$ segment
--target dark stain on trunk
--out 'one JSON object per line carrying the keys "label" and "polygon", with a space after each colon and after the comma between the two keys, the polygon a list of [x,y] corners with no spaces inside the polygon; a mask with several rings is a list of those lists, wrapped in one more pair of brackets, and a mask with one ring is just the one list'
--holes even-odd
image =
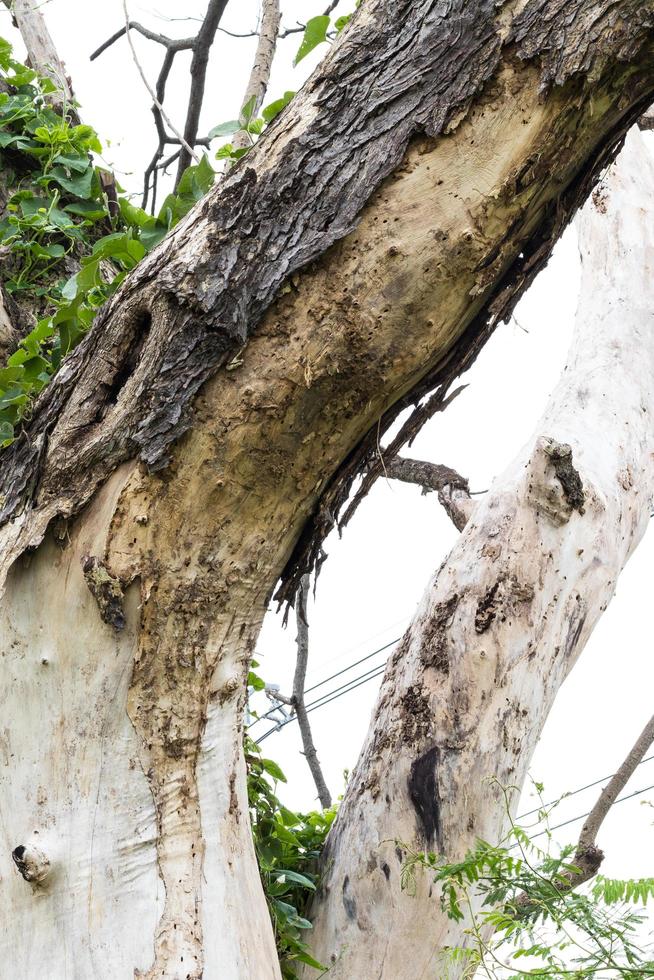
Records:
{"label": "dark stain on trunk", "polygon": [[438,783],[438,767],[440,760],[440,749],[435,745],[412,763],[408,780],[408,790],[409,796],[417,815],[419,827],[423,837],[425,845],[431,846],[435,843],[439,852],[443,852],[443,844],[441,818],[441,802]]}
{"label": "dark stain on trunk", "polygon": [[498,580],[486,593],[479,601],[475,617],[475,629],[477,633],[481,634],[489,629],[496,616],[498,608],[497,595],[500,583]]}
{"label": "dark stain on trunk", "polygon": [[356,920],[357,912],[356,901],[349,893],[349,876],[346,875],[343,881],[342,892],[342,898],[343,904],[346,914],[350,920],[354,921]]}

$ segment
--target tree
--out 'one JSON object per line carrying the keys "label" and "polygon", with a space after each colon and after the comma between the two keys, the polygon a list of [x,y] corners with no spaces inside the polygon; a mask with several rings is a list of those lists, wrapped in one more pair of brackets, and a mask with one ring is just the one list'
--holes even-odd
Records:
{"label": "tree", "polygon": [[[547,260],[553,244],[653,97],[654,5],[643,0],[454,4],[366,0],[310,81],[240,162],[124,280],[32,408],[1,462],[0,562],[6,582],[2,607],[9,772],[1,799],[4,852],[35,869],[30,886],[15,874],[4,889],[5,917],[35,925],[13,941],[12,976],[65,975],[69,961],[80,976],[277,977],[279,967],[248,824],[241,722],[250,657],[265,608],[280,576],[279,598],[292,600],[359,474],[367,486],[381,470],[377,442],[406,406],[416,405],[402,439],[446,403],[450,386]],[[474,514],[391,665],[364,754],[329,840],[324,884],[315,907],[315,954],[339,976],[415,976],[416,961],[429,962],[456,933],[449,920],[435,925],[427,894],[404,899],[395,888],[402,857],[385,858],[388,838],[460,851],[472,835],[499,831],[503,810],[481,775],[508,771],[518,781],[556,689],[611,595],[617,575],[645,526],[651,476],[646,454],[651,365],[641,311],[629,292],[629,314],[616,323],[612,295],[602,296],[602,345],[580,325],[576,366],[614,380],[602,460],[596,461],[584,414],[563,383],[528,458],[531,486],[524,480],[522,459]],[[633,217],[619,247],[637,253],[627,272],[641,299],[649,299],[647,269],[627,233],[646,234],[619,182],[614,195]],[[593,230],[606,254],[616,235],[612,198],[598,197]],[[473,786],[474,824],[467,830],[456,788]],[[466,713],[479,712],[483,752],[467,742]],[[639,370],[610,356],[616,342],[630,352]],[[599,536],[606,545],[606,564],[592,560]],[[462,655],[466,644],[479,651],[479,668]],[[619,291],[623,267],[606,260]],[[536,675],[539,685],[525,702],[523,685]],[[603,408],[598,393],[588,391],[586,405]],[[502,703],[503,731],[493,720]]]}

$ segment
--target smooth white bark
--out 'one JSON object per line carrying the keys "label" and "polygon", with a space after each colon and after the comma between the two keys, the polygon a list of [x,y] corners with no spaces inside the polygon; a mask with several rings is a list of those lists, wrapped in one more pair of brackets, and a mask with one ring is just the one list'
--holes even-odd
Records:
{"label": "smooth white bark", "polygon": [[461,967],[451,965],[443,949],[462,943],[461,928],[446,918],[427,873],[418,877],[415,896],[401,891],[400,877],[407,849],[437,851],[453,861],[479,838],[498,841],[507,820],[497,784],[520,786],[552,702],[614,592],[617,576],[648,526],[654,493],[654,165],[638,133],[632,133],[620,158],[588,204],[580,220],[583,279],[574,340],[566,369],[530,442],[478,506],[459,541],[428,587],[417,616],[387,668],[368,738],[327,848],[323,888],[314,908],[313,954],[331,966],[330,980],[362,977],[389,980],[461,976]]}

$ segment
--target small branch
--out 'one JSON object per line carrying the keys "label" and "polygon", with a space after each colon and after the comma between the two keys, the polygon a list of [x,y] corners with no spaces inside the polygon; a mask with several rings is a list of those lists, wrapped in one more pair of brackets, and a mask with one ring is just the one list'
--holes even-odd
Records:
{"label": "small branch", "polygon": [[135,30],[146,38],[162,45],[169,51],[179,51],[192,49],[195,41],[195,38],[177,39],[172,39],[164,35],[151,31],[138,22],[130,20],[128,24],[126,24],[114,34],[90,55],[90,60],[94,61],[111,46],[121,38],[127,34],[128,30]]}
{"label": "small branch", "polygon": [[389,460],[385,454],[384,465],[387,477],[420,486],[424,493],[434,491],[438,493],[439,501],[458,530],[462,531],[469,519],[475,504],[471,499],[468,481],[454,470],[446,466],[425,461],[395,456]]}
{"label": "small branch", "polygon": [[[280,38],[285,38],[290,35],[303,32],[306,30],[306,24],[298,23],[296,27],[291,28],[287,28],[280,34]],[[323,12],[323,16],[328,16],[337,6],[340,0],[332,0]]]}
{"label": "small branch", "polygon": [[175,183],[176,189],[184,172],[190,164],[194,154],[190,147],[196,144],[199,126],[200,114],[203,104],[209,55],[221,18],[229,0],[210,0],[207,11],[193,46],[193,55],[190,69],[191,77],[191,85],[184,134]]}
{"label": "small branch", "polygon": [[[165,112],[162,104],[149,82],[138,59],[129,28],[130,26],[130,20],[127,5],[127,0],[123,0],[123,8],[125,17],[126,35],[132,54],[134,62],[145,86],[162,118],[180,142],[182,146],[189,153],[189,162],[192,157],[198,163],[199,159],[192,148],[185,142],[185,138],[178,132]],[[170,71],[170,65],[167,70]]]}
{"label": "small branch", "polygon": [[310,585],[310,577],[306,574],[302,579],[297,595],[296,607],[297,635],[297,659],[293,685],[292,703],[296,713],[303,744],[304,753],[316,786],[321,805],[325,810],[332,805],[331,795],[325,782],[313,740],[305,704],[304,693],[309,647],[309,630],[307,618],[307,601]]}
{"label": "small branch", "polygon": [[[256,117],[264,100],[268,87],[272,65],[275,53],[281,17],[279,0],[262,0],[261,24],[258,43],[253,65],[242,103],[242,107],[253,103],[250,119]],[[236,134],[233,140],[234,149],[242,149],[248,147],[250,143],[250,136],[244,128]],[[245,125],[249,121],[240,116],[241,125]]]}
{"label": "small branch", "polygon": [[[574,856],[569,863],[578,870],[569,872],[556,882],[556,889],[563,894],[576,889],[596,875],[604,859],[604,852],[596,845],[597,836],[608,813],[654,741],[654,716],[652,716],[624,761],[603,789],[598,799],[587,818],[580,833]],[[516,899],[516,911],[519,917],[527,916],[541,906],[524,892]]]}

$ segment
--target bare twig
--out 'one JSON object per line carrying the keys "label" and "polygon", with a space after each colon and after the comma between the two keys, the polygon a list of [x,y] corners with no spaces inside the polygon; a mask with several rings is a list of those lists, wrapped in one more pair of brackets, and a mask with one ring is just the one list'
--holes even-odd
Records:
{"label": "bare twig", "polygon": [[177,187],[185,170],[189,165],[193,154],[188,149],[196,143],[198,132],[201,108],[203,103],[209,54],[221,19],[229,0],[209,0],[207,11],[194,43],[192,60],[190,69],[191,77],[191,85],[184,134],[184,139],[179,158],[175,187]]}
{"label": "bare twig", "polygon": [[310,585],[310,576],[304,575],[298,591],[296,605],[297,635],[297,659],[293,685],[292,703],[296,713],[303,744],[304,754],[310,769],[318,794],[321,805],[325,809],[331,806],[332,800],[322,772],[313,740],[305,704],[304,694],[309,646],[309,630],[307,618],[307,601]]}
{"label": "bare twig", "polygon": [[[198,163],[199,159],[192,148],[188,144],[185,139],[175,127],[170,119],[165,112],[164,108],[155,91],[151,86],[139,61],[132,39],[130,31],[130,20],[127,5],[127,0],[123,0],[123,7],[125,19],[125,31],[128,43],[131,50],[134,62],[145,86],[151,97],[155,106],[159,113],[161,118],[168,126],[189,156],[189,162],[192,157]],[[167,51],[166,58],[168,61],[167,69],[165,78],[167,79],[172,63],[172,55],[170,51]]]}
{"label": "bare twig", "polygon": [[[654,741],[654,716],[652,716],[638,738],[625,760],[603,789],[597,801],[588,816],[581,830],[573,858],[568,862],[575,868],[556,881],[556,889],[563,894],[576,889],[596,875],[604,859],[604,853],[597,845],[597,836],[608,813]],[[541,906],[532,898],[524,893],[516,899],[517,915],[527,916]]]}
{"label": "bare twig", "polygon": [[423,489],[423,493],[434,491],[438,493],[439,501],[458,530],[462,531],[470,517],[474,506],[470,493],[468,481],[449,467],[425,461],[395,456],[389,459],[386,454],[385,467],[387,477],[418,485]]}
{"label": "bare twig", "polygon": [[[303,32],[306,30],[306,23],[298,23],[297,26],[290,28],[286,28],[280,33],[280,38],[285,38],[290,35]],[[323,16],[328,16],[337,6],[340,0],[332,0],[323,12]]]}
{"label": "bare twig", "polygon": [[59,56],[42,14],[34,0],[4,0],[4,4],[11,12],[15,25],[19,30],[27,51],[29,64],[35,70],[51,79],[57,88],[57,93],[51,97],[57,104],[62,103],[67,115],[77,118],[71,106],[74,96],[71,82],[64,65]]}
{"label": "bare twig", "polygon": [[[245,119],[241,114],[239,121],[245,127],[249,120],[257,115],[265,97],[270,78],[271,69],[275,53],[280,23],[280,9],[279,0],[262,0],[261,21],[258,43],[253,65],[244,96],[242,106],[249,106],[249,118]],[[250,139],[248,132],[244,128],[235,135],[233,145],[235,149],[245,148],[249,145]]]}
{"label": "bare twig", "polygon": [[[155,211],[158,174],[163,171],[176,160],[180,160],[175,186],[179,183],[181,175],[192,160],[198,161],[195,146],[209,146],[209,138],[198,138],[197,128],[204,90],[209,49],[215,35],[216,25],[226,5],[228,0],[212,0],[198,33],[195,37],[175,39],[151,30],[138,22],[129,19],[124,0],[125,24],[91,54],[91,60],[95,60],[122,37],[127,37],[135,63],[153,101],[152,109],[158,140],[157,148],[144,173],[144,187],[142,207]],[[167,116],[163,107],[168,79],[177,53],[184,51],[193,51],[191,70],[193,77],[184,135],[178,131]],[[162,46],[166,50],[154,91],[148,81],[139,62],[131,37],[131,31],[135,31],[144,37]],[[181,148],[164,160],[166,146],[176,146]],[[195,126],[189,124],[189,117],[192,123],[195,118]]]}

